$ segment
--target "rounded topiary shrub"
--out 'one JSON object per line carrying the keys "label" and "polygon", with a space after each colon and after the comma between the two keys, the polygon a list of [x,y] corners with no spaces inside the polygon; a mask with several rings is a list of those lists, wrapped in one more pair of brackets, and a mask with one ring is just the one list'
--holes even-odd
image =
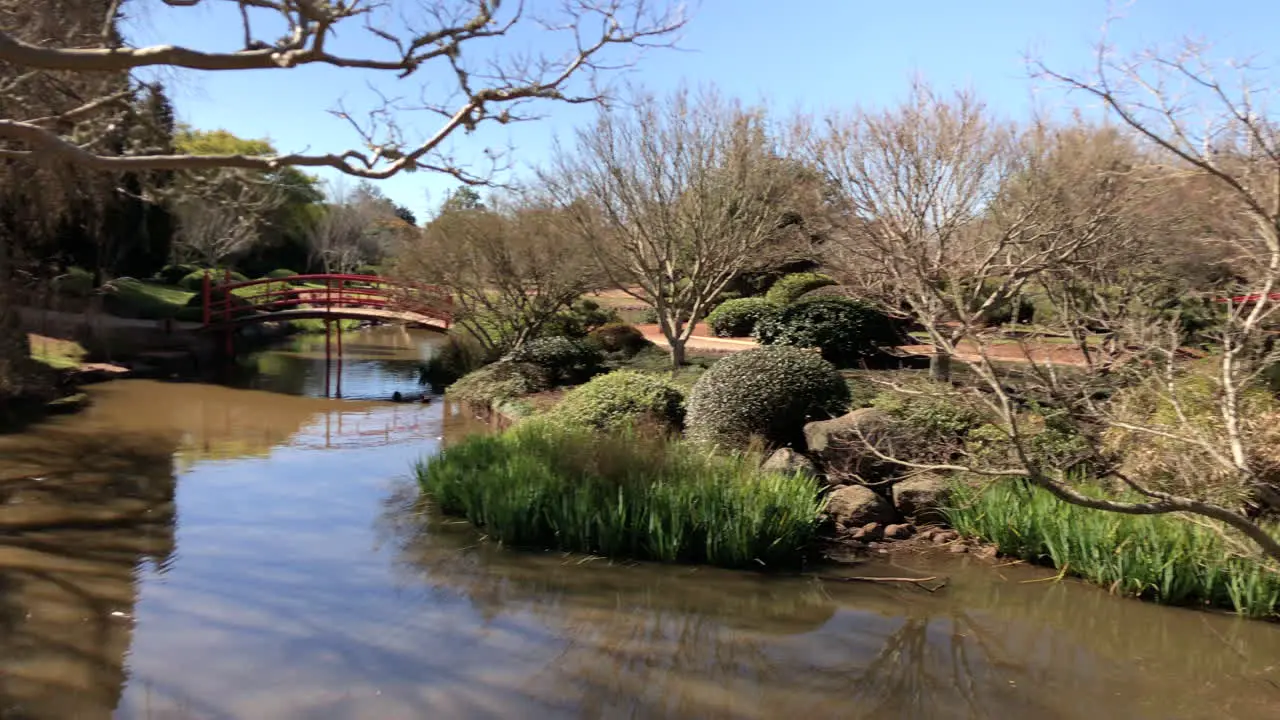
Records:
{"label": "rounded topiary shrub", "polygon": [[632,357],[651,344],[638,329],[628,323],[608,323],[588,333],[587,342],[606,354],[617,355],[627,358]]}
{"label": "rounded topiary shrub", "polygon": [[873,306],[857,300],[831,297],[820,297],[787,306],[757,323],[754,336],[763,345],[780,345],[819,349],[823,358],[840,366],[847,366],[877,353],[881,346],[892,344],[896,338],[891,320]]}
{"label": "rounded topiary shrub", "polygon": [[564,398],[549,414],[549,418],[557,422],[598,431],[610,431],[652,423],[670,429],[678,429],[683,422],[684,398],[680,389],[659,375],[627,370],[619,370],[596,378],[568,392]]}
{"label": "rounded topiary shrub", "polygon": [[562,336],[552,336],[532,340],[508,354],[508,359],[514,362],[532,364],[543,368],[556,385],[573,384],[584,382],[598,372],[603,359],[600,351],[583,342]]}
{"label": "rounded topiary shrub", "polygon": [[[233,318],[254,313],[255,310],[251,302],[237,295],[218,288],[212,288],[210,294],[212,302],[211,319],[215,322],[221,321],[228,313],[225,307],[226,298],[230,297],[230,304],[229,313]],[[203,298],[202,293],[197,293],[188,300],[183,308],[178,311],[177,319],[184,321],[199,322],[203,321]]]}
{"label": "rounded topiary shrub", "polygon": [[356,268],[354,274],[377,277],[381,277],[381,267],[374,265],[362,265]]}
{"label": "rounded topiary shrub", "polygon": [[265,275],[265,278],[270,279],[288,279],[299,274],[289,269],[277,269],[271,271]]}
{"label": "rounded topiary shrub", "polygon": [[836,368],[815,352],[795,347],[762,347],[727,356],[714,364],[694,384],[688,399],[686,421],[688,435],[695,441],[727,448],[745,448],[755,436],[773,445],[799,445],[802,441],[804,424],[812,420],[825,419],[847,410],[850,398],[849,388]]}
{"label": "rounded topiary shrub", "polygon": [[77,267],[68,267],[66,272],[57,277],[53,283],[57,293],[62,296],[83,298],[92,295],[95,288],[93,272]]}
{"label": "rounded topiary shrub", "polygon": [[552,381],[545,369],[531,363],[501,360],[480,368],[462,377],[449,387],[447,393],[450,398],[465,404],[487,408],[493,408],[507,401],[522,396],[551,389]]}
{"label": "rounded topiary shrub", "polygon": [[742,298],[727,300],[715,308],[707,317],[706,322],[717,337],[746,337],[752,334],[758,321],[776,312],[779,308],[778,304],[763,298]]}
{"label": "rounded topiary shrub", "polygon": [[186,276],[202,270],[199,266],[187,263],[167,265],[162,268],[156,273],[155,278],[165,284],[172,285],[179,285]]}
{"label": "rounded topiary shrub", "polygon": [[840,285],[824,285],[803,293],[795,302],[801,302],[821,298],[828,298],[833,297],[845,299],[855,298],[857,296],[851,287]]}
{"label": "rounded topiary shrub", "polygon": [[786,305],[795,301],[806,293],[818,288],[837,284],[835,280],[824,274],[811,272],[789,274],[776,281],[766,294],[764,298],[780,305]]}
{"label": "rounded topiary shrub", "polygon": [[[199,292],[203,291],[204,278],[206,271],[201,268],[183,277],[178,285],[189,292]],[[227,283],[227,271],[222,269],[208,270],[212,286]],[[235,283],[244,282],[250,279],[241,273],[234,271],[230,271],[230,282]]]}

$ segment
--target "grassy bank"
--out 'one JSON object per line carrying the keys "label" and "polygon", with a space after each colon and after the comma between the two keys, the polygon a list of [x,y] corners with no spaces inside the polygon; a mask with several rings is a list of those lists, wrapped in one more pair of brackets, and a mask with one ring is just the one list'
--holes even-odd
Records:
{"label": "grassy bank", "polygon": [[997,544],[1001,553],[1031,561],[1049,563],[1066,572],[1118,592],[1167,604],[1224,607],[1250,617],[1276,617],[1280,612],[1280,573],[1267,568],[1255,558],[1241,557],[1224,536],[1212,528],[1192,524],[1173,516],[1131,516],[1080,508],[1059,501],[1044,491],[1007,482],[980,491],[958,484],[949,520],[959,532]]}
{"label": "grassy bank", "polygon": [[423,490],[447,513],[464,516],[494,538],[504,543],[663,561],[701,562],[730,567],[751,567],[796,564],[813,537],[821,504],[811,478],[761,473],[753,459],[708,456],[683,443],[629,435],[599,435],[528,421],[502,434],[471,437],[418,466],[417,475]]}
{"label": "grassy bank", "polygon": [[87,355],[85,348],[75,341],[30,334],[29,339],[31,358],[56,370],[63,370],[79,367]]}

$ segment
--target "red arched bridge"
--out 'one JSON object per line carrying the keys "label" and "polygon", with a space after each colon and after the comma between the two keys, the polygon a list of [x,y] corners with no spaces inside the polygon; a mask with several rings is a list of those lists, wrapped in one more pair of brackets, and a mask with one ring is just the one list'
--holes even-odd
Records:
{"label": "red arched bridge", "polygon": [[247,324],[303,319],[341,320],[348,319],[403,323],[448,330],[452,323],[452,298],[440,287],[395,282],[376,276],[348,274],[309,274],[277,279],[268,278],[231,283],[229,273],[220,284],[206,273],[203,286],[203,328],[230,330]]}

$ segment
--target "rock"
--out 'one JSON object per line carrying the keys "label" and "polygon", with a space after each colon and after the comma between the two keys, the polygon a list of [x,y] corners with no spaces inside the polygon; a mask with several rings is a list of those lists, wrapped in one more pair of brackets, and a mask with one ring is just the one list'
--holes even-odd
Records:
{"label": "rock", "polygon": [[876,522],[870,522],[859,529],[864,539],[871,540],[877,540],[883,537],[883,533],[882,526]]}
{"label": "rock", "polygon": [[949,552],[956,554],[963,554],[968,552],[968,547],[962,544],[955,544],[950,547]]}
{"label": "rock", "polygon": [[831,484],[841,484],[842,479],[856,475],[867,479],[880,477],[889,465],[878,459],[864,444],[868,441],[874,444],[884,435],[890,423],[887,415],[875,408],[861,408],[838,418],[807,423],[803,428],[809,454],[822,465]]}
{"label": "rock", "polygon": [[886,501],[870,489],[859,485],[837,487],[828,495],[827,514],[839,527],[864,527],[869,523],[878,523],[887,524],[895,519],[893,507]]}
{"label": "rock", "polygon": [[890,524],[884,530],[884,538],[891,540],[904,540],[912,536],[914,529],[910,524]]}
{"label": "rock", "polygon": [[762,464],[761,470],[786,474],[802,473],[814,478],[818,476],[817,468],[808,457],[790,448],[781,448],[774,453]]}
{"label": "rock", "polygon": [[933,473],[924,473],[904,479],[892,486],[893,504],[903,516],[913,518],[918,524],[927,523],[943,523],[946,519],[943,511],[950,499],[950,490],[947,478]]}
{"label": "rock", "polygon": [[936,529],[930,528],[919,533],[919,538],[923,541],[927,542],[932,540],[937,531]]}

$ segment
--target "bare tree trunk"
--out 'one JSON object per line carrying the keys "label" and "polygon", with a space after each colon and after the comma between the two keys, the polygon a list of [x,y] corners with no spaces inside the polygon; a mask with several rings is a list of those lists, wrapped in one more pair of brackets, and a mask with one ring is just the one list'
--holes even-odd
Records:
{"label": "bare tree trunk", "polygon": [[21,326],[17,305],[17,295],[13,283],[10,241],[0,237],[0,400],[24,394],[30,390],[30,347],[27,335]]}
{"label": "bare tree trunk", "polygon": [[930,358],[929,371],[930,380],[937,382],[950,382],[952,377],[952,355],[943,349],[935,347],[933,354]]}
{"label": "bare tree trunk", "polygon": [[681,338],[667,337],[671,347],[670,354],[672,365],[672,371],[676,373],[686,362],[686,339]]}

